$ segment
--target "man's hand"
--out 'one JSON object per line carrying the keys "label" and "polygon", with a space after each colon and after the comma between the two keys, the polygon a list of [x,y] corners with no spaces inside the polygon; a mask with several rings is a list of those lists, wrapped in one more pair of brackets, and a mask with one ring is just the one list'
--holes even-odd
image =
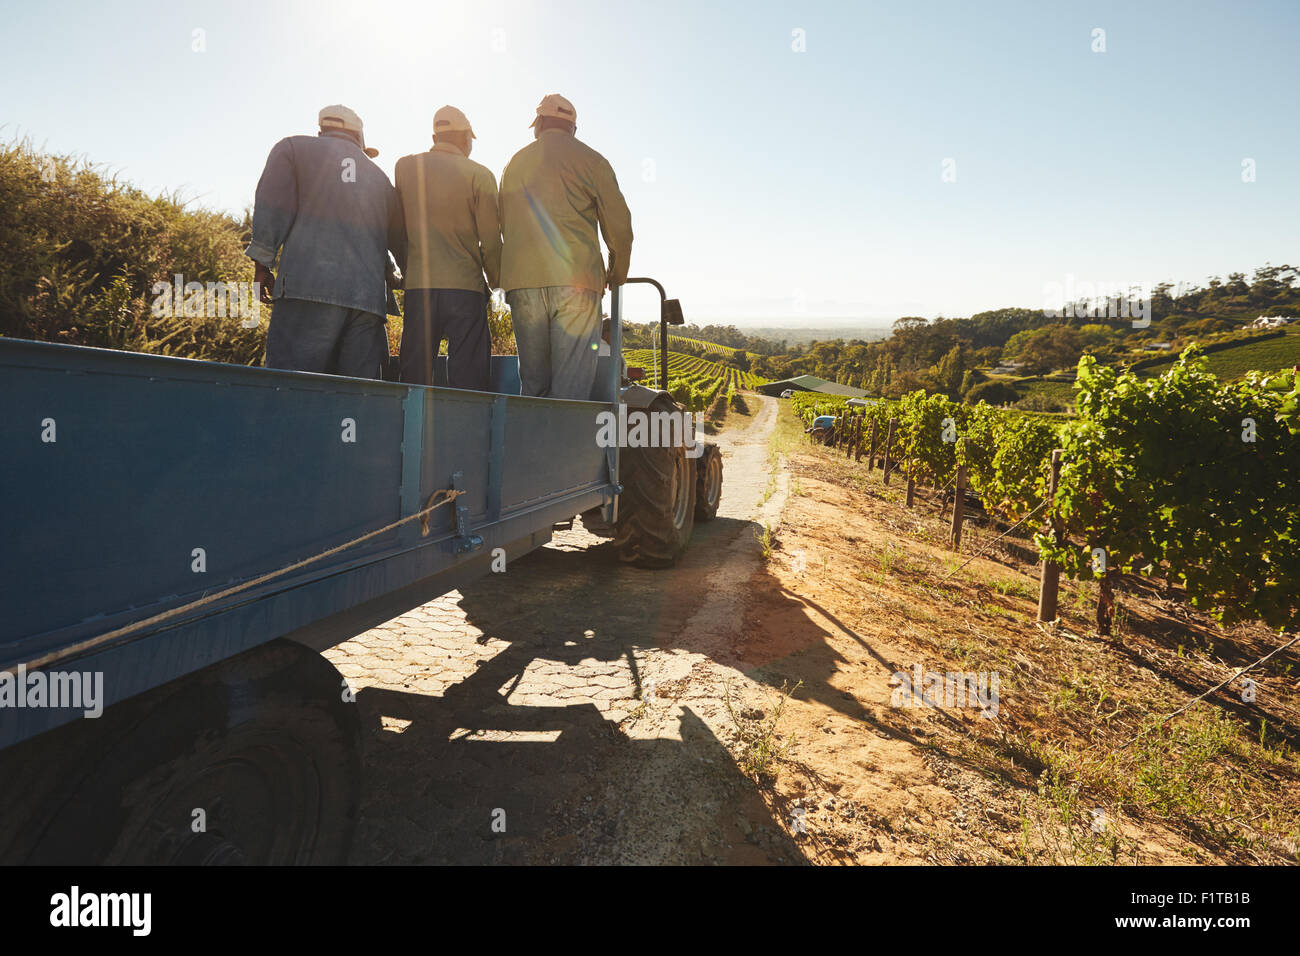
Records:
{"label": "man's hand", "polygon": [[260,285],[260,298],[263,303],[269,304],[273,303],[274,284],[275,280],[274,275],[268,267],[259,262],[255,262],[255,270],[254,281]]}
{"label": "man's hand", "polygon": [[385,281],[388,288],[392,290],[405,289],[405,277],[402,271],[395,263],[390,255],[388,263],[386,267]]}

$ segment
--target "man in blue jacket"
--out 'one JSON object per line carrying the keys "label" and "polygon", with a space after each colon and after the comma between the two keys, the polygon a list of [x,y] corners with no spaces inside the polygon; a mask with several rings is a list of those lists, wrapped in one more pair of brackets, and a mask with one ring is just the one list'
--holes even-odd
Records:
{"label": "man in blue jacket", "polygon": [[389,254],[399,270],[405,267],[406,239],[401,203],[387,175],[371,160],[379,151],[365,146],[361,117],[345,106],[335,105],[319,111],[319,135],[285,137],[272,148],[256,190],[251,240],[245,253],[255,261],[255,280],[261,284],[263,299],[273,303],[266,344],[265,367],[379,379],[389,354],[385,328],[389,283],[398,281]]}

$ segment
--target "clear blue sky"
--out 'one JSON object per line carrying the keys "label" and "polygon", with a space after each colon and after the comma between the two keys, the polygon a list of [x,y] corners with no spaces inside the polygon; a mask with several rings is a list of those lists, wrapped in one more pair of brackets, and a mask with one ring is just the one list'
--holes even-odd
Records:
{"label": "clear blue sky", "polygon": [[[567,2],[392,3],[329,0],[323,3],[35,3],[7,5],[0,101],[4,134],[103,163],[149,191],[179,190],[199,203],[238,212],[250,203],[267,151],[283,135],[313,132],[318,108],[339,101],[359,111],[387,173],[400,155],[428,148],[432,111],[447,102],[466,110],[479,136],[473,156],[499,175],[511,154],[528,142],[535,103],[548,91],[568,95],[579,112],[579,137],[611,159],[632,209],[636,239],[632,272],[657,276],[682,300],[688,320],[795,324],[832,316],[890,320],[904,314],[960,316],[1005,305],[1040,306],[1045,284],[1073,276],[1098,282],[1194,281],[1271,262],[1300,262],[1300,134],[1295,99],[1300,86],[1300,2],[771,3]],[[632,319],[650,317],[650,292],[635,290]],[[1105,29],[1106,53],[1092,52],[1094,28]],[[1257,181],[1243,184],[1241,163],[1255,160]],[[955,160],[956,182],[942,182],[942,163]],[[193,52],[193,30],[205,30],[206,52]],[[794,52],[794,30],[804,30],[806,51]]]}

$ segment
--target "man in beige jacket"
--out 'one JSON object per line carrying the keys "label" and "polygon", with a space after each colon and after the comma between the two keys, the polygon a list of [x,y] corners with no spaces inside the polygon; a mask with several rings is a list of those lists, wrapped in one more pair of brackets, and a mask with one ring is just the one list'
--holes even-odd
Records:
{"label": "man in beige jacket", "polygon": [[433,363],[444,335],[448,340],[448,383],[451,387],[484,391],[490,390],[490,335],[487,322],[488,290],[499,287],[502,245],[499,222],[497,184],[490,170],[469,158],[475,136],[466,116],[457,107],[445,106],[434,115],[432,150],[400,158],[395,169],[396,188],[404,213],[408,243],[407,266],[405,272],[405,313],[399,359],[401,382],[431,385]]}
{"label": "man in beige jacket", "polygon": [[[504,244],[501,280],[511,312],[518,350],[523,394],[587,400],[595,380],[600,334],[600,306],[605,288],[626,281],[633,236],[629,211],[609,161],[576,138],[576,110],[566,98],[553,93],[541,100],[534,123],[535,141],[515,154],[502,176],[500,201]],[[606,272],[601,251],[600,234],[609,248],[609,268]]]}

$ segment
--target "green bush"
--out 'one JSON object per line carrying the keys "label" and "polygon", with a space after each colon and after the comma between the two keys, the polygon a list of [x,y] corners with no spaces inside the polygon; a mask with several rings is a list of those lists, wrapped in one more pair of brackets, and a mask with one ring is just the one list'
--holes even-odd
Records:
{"label": "green bush", "polygon": [[[1167,578],[1183,583],[1193,606],[1212,611],[1225,624],[1258,619],[1275,628],[1294,629],[1300,621],[1300,508],[1295,508],[1295,489],[1300,486],[1300,384],[1294,371],[1271,375],[1250,372],[1242,381],[1220,383],[1196,348],[1191,346],[1160,377],[1147,379],[1101,366],[1087,355],[1079,362],[1079,418],[1065,429],[1064,454],[1053,514],[1064,534],[1059,542],[1040,534],[1038,547],[1070,576],[1108,580],[1118,573],[1149,574],[1163,568]],[[1106,562],[1098,565],[1095,549],[1099,549]]]}
{"label": "green bush", "polygon": [[965,416],[965,410],[942,395],[929,395],[921,389],[902,396],[892,412],[898,419],[896,438],[899,444],[898,455],[911,463],[912,473],[919,481],[935,485],[945,484],[954,473],[956,464],[956,441]]}
{"label": "green bush", "polygon": [[963,440],[958,446],[959,462],[967,467],[968,486],[988,508],[1012,520],[1019,519],[1037,507],[1044,495],[1051,452],[1061,444],[1062,425],[1039,417],[998,409],[982,403],[969,409],[966,418]]}
{"label": "green bush", "polygon": [[0,335],[247,364],[261,362],[264,333],[261,327],[243,328],[238,318],[170,317],[152,315],[153,283],[168,282],[179,272],[186,282],[252,282],[252,263],[243,254],[249,226],[222,213],[191,207],[173,195],[153,198],[81,159],[42,154],[23,141],[0,145]]}
{"label": "green bush", "polygon": [[1065,404],[1045,394],[1029,394],[1014,403],[1014,407],[1020,410],[1042,412],[1063,412],[1066,408]]}
{"label": "green bush", "polygon": [[1005,382],[995,381],[988,381],[976,385],[966,392],[964,398],[965,403],[975,405],[982,401],[995,406],[1014,403],[1019,399],[1019,395],[1015,388]]}
{"label": "green bush", "polygon": [[670,379],[668,391],[675,401],[689,411],[703,411],[707,406],[710,395],[687,381]]}

